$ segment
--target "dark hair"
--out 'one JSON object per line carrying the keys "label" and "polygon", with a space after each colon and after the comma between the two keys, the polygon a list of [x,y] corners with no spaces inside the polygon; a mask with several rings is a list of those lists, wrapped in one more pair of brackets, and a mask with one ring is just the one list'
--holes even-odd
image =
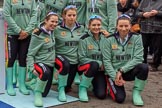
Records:
{"label": "dark hair", "polygon": [[45,18],[45,20],[49,20],[51,16],[55,16],[59,17],[57,13],[50,11],[52,12],[48,12]]}

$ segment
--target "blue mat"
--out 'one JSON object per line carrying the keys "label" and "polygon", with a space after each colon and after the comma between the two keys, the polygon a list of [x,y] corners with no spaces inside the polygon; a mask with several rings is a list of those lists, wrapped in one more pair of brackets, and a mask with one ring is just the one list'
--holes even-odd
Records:
{"label": "blue mat", "polygon": [[[31,95],[24,95],[19,92],[17,88],[16,89],[16,96],[9,96],[9,95],[5,93],[6,94],[1,94],[0,97],[0,108],[15,108],[13,107],[18,108],[37,108],[34,105],[34,95],[31,91],[30,94]],[[51,89],[47,97],[43,98],[43,101],[44,107],[47,107],[59,105],[71,102],[77,101],[80,99],[67,95],[66,94],[67,98],[67,102],[61,102],[57,100],[58,96],[58,92],[56,92],[52,90]]]}
{"label": "blue mat", "polygon": [[0,108],[15,108],[13,107],[12,106],[1,101],[0,102]]}

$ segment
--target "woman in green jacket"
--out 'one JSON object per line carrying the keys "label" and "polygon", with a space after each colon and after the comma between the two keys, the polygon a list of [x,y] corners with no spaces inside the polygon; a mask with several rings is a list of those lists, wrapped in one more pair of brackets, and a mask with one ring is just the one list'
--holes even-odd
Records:
{"label": "woman in green jacket", "polygon": [[[68,5],[75,5],[77,9],[77,19],[78,23],[79,23],[85,26],[85,19],[87,18],[82,16],[86,16],[86,0],[69,0],[68,3]],[[77,71],[74,81],[75,84],[79,84],[80,82],[80,75],[78,73]]]}
{"label": "woman in green jacket", "polygon": [[101,33],[102,21],[102,20],[100,16],[96,15],[92,15],[91,17],[90,15],[88,26],[89,31],[81,37],[80,41],[79,42],[78,54],[79,56],[79,62],[80,66],[79,67],[79,71],[82,71],[83,73],[80,85],[79,86],[79,97],[80,101],[86,102],[89,100],[87,94],[87,90],[92,83],[93,86],[93,91],[96,97],[100,99],[102,99],[106,98],[107,92],[106,75],[105,77],[104,66],[102,60],[101,46],[104,40],[105,40],[105,36],[104,35],[108,36],[108,32],[106,31],[102,31]]}
{"label": "woman in green jacket", "polygon": [[15,61],[17,56],[18,56],[19,67],[18,72],[19,91],[23,94],[28,95],[29,93],[29,92],[26,88],[25,84],[26,74],[26,57],[32,32],[37,22],[36,21],[37,17],[36,12],[36,7],[35,0],[5,0],[4,3],[3,7],[3,11],[4,17],[8,25],[7,30],[7,42],[8,56],[9,60],[8,61],[8,65],[6,70],[7,86],[7,91],[8,95],[12,96],[16,95],[16,93],[13,87],[12,78],[13,80],[13,65]]}
{"label": "woman in green jacket", "polygon": [[148,73],[148,65],[143,63],[143,48],[142,39],[140,34],[135,34],[130,32],[131,26],[131,18],[125,14],[122,14],[117,20],[117,31],[109,37],[103,42],[102,55],[103,53],[103,62],[105,67],[105,71],[108,76],[110,77],[108,81],[110,82],[108,84],[110,88],[110,96],[111,94],[113,100],[119,103],[120,103],[124,102],[126,95],[124,87],[125,81],[133,81],[134,79],[133,96],[133,101],[134,105],[140,106],[144,105],[143,101],[140,94],[143,90],[147,81]]}
{"label": "woman in green jacket", "polygon": [[27,66],[28,71],[37,76],[36,83],[35,87],[33,88],[35,97],[34,104],[35,106],[39,107],[43,106],[42,97],[47,95],[51,87],[53,75],[53,71],[55,64],[55,41],[53,31],[58,24],[58,16],[56,13],[52,12],[49,12],[45,18],[44,22],[40,24],[40,27],[36,30],[34,30],[34,32],[32,35],[27,57]]}
{"label": "woman in green jacket", "polygon": [[[62,16],[63,16],[63,20],[61,24],[56,28],[54,32],[55,32],[56,46],[56,58],[61,59],[59,60],[63,60],[59,63],[62,64],[62,70],[60,71],[67,72],[68,72],[68,76],[65,78],[63,79],[67,79],[67,82],[59,82],[59,85],[64,87],[66,84],[66,89],[65,87],[66,92],[69,92],[71,90],[71,86],[73,82],[75,76],[78,71],[78,56],[77,52],[78,48],[78,42],[81,36],[84,32],[84,27],[78,23],[77,24],[76,18],[77,20],[77,10],[76,6],[72,5],[68,5],[68,6],[64,8]],[[64,88],[59,88],[59,93],[63,94],[64,92]],[[65,95],[63,98],[64,99],[59,99],[65,101],[66,99]]]}

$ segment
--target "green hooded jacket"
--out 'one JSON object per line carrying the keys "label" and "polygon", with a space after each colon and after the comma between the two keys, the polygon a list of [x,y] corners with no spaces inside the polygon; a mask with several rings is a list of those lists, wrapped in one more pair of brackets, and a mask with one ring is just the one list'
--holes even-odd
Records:
{"label": "green hooded jacket", "polygon": [[100,39],[98,40],[96,40],[91,32],[89,30],[89,32],[82,36],[79,42],[78,54],[79,56],[79,64],[81,64],[81,65],[92,61],[96,61],[99,64],[100,68],[102,64],[103,66],[102,59],[101,48],[103,47],[101,47],[103,40],[104,42],[105,37],[101,34],[100,35]]}
{"label": "green hooded jacket", "polygon": [[29,71],[33,71],[34,69],[34,63],[42,63],[52,67],[54,66],[55,56],[55,41],[53,32],[50,33],[52,34],[47,33],[40,25],[40,27],[37,32],[33,33],[32,36],[28,51],[27,58],[27,67]]}
{"label": "green hooded jacket", "polygon": [[71,65],[72,64],[78,64],[78,52],[77,54],[78,48],[78,43],[80,38],[83,34],[84,32],[84,28],[83,26],[78,24],[79,23],[74,24],[76,25],[74,29],[72,30],[71,30],[65,26],[64,22],[61,23],[63,24],[57,27],[56,28],[54,31],[56,43],[56,53],[57,55],[61,55],[68,59]]}
{"label": "green hooded jacket", "polygon": [[103,62],[105,67],[106,74],[108,74],[114,81],[116,74],[116,73],[120,67],[123,71],[125,73],[129,71],[135,67],[137,65],[143,62],[143,46],[142,39],[140,34],[136,34],[130,33],[129,32],[128,39],[124,45],[122,45],[119,41],[119,37],[118,33],[116,33],[104,40],[104,41],[102,45]]}

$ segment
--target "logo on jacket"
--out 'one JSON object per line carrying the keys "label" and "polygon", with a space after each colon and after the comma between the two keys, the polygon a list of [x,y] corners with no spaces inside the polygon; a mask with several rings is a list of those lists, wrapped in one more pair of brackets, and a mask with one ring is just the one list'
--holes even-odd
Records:
{"label": "logo on jacket", "polygon": [[64,32],[63,30],[61,33],[61,36],[65,36],[66,34],[65,30]]}
{"label": "logo on jacket", "polygon": [[88,45],[88,49],[90,50],[94,49],[94,46],[92,45]]}
{"label": "logo on jacket", "polygon": [[45,38],[44,41],[47,43],[50,41],[49,38]]}
{"label": "logo on jacket", "polygon": [[112,49],[115,50],[118,48],[117,44],[112,44]]}

